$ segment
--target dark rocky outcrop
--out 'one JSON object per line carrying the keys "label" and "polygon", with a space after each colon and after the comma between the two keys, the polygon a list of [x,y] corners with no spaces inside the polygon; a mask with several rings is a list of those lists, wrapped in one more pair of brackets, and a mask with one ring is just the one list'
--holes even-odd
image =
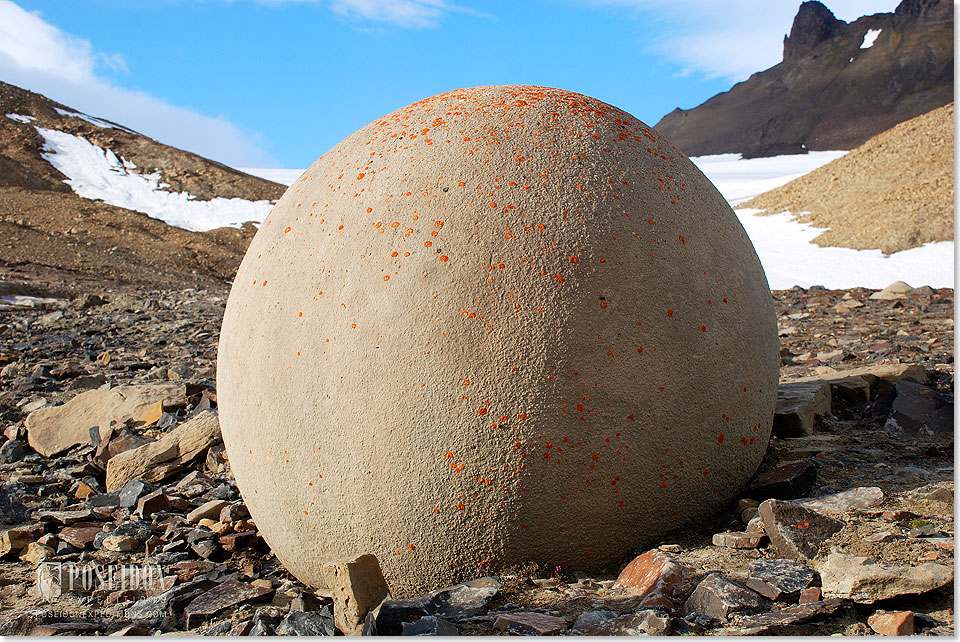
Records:
{"label": "dark rocky outcrop", "polygon": [[[742,153],[746,158],[818,150],[853,149],[880,132],[953,101],[953,4],[940,0],[904,0],[894,12],[864,16],[849,24],[836,18],[824,4],[814,1],[802,3],[784,44],[783,61],[691,109],[675,109],[658,122],[655,128],[690,156],[725,153]],[[861,50],[867,30],[881,30],[873,46]]]}

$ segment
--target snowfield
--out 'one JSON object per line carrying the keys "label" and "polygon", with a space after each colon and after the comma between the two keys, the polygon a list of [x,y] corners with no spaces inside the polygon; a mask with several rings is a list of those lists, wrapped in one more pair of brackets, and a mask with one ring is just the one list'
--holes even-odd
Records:
{"label": "snowfield", "polygon": [[239,227],[247,221],[261,222],[274,206],[269,200],[252,201],[236,198],[216,198],[206,201],[197,200],[190,193],[163,191],[159,173],[145,175],[134,172],[135,165],[117,158],[113,152],[96,146],[83,138],[55,130],[35,127],[45,141],[43,157],[68,178],[65,182],[80,196],[137,211],[176,227],[198,232],[207,231],[221,227]]}
{"label": "snowfield", "polygon": [[[932,243],[888,256],[877,250],[857,250],[818,246],[810,242],[825,230],[796,222],[790,213],[759,217],[756,210],[742,209],[735,212],[756,248],[772,289],[787,289],[795,285],[805,287],[820,285],[830,288],[866,287],[880,289],[900,279],[914,286],[954,287],[954,242]],[[189,194],[165,191],[159,174],[138,174],[132,164],[82,138],[54,130],[35,127],[47,143],[43,157],[69,178],[66,182],[81,196],[138,211],[177,227],[193,231],[206,231],[225,226],[238,227],[245,222],[261,222],[272,208],[272,202],[217,198],[201,202]],[[715,185],[732,206],[741,203],[754,196],[784,184],[843,155],[845,151],[825,151],[806,154],[744,160],[737,153],[690,158]],[[305,170],[244,168],[240,171],[287,185],[293,183]],[[8,113],[9,118],[24,122],[28,118]]]}

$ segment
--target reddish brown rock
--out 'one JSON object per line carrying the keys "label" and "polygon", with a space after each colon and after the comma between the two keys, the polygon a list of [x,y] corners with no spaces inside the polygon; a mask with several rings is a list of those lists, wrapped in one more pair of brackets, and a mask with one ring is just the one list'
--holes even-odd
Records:
{"label": "reddish brown rock", "polygon": [[499,616],[494,623],[494,628],[498,630],[527,635],[555,635],[567,629],[567,622],[562,618],[531,612],[518,612]]}
{"label": "reddish brown rock", "polygon": [[806,496],[812,488],[817,478],[816,466],[810,460],[802,460],[781,465],[774,470],[763,474],[754,479],[748,487],[745,494],[754,499],[761,501],[771,498],[782,499],[793,499]]}
{"label": "reddish brown rock", "polygon": [[877,634],[885,636],[901,636],[912,635],[914,632],[914,613],[911,611],[878,611],[868,618],[868,624]]}
{"label": "reddish brown rock", "polygon": [[58,535],[59,539],[77,548],[92,548],[94,540],[97,534],[102,531],[103,524],[88,522],[78,522],[72,526],[62,529]]}
{"label": "reddish brown rock", "polygon": [[689,580],[689,569],[669,554],[656,550],[650,550],[631,561],[621,572],[614,586],[635,589],[642,599],[637,608],[661,607],[671,610],[675,610],[693,588]]}

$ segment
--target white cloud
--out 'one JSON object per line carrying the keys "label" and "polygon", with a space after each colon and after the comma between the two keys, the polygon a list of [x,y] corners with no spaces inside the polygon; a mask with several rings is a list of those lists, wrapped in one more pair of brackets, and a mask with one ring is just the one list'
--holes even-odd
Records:
{"label": "white cloud", "polygon": [[435,27],[439,18],[451,8],[442,0],[332,0],[329,5],[334,12],[348,18],[360,18],[371,21],[391,23],[403,27]]}
{"label": "white cloud", "polygon": [[[788,34],[800,4],[799,0],[792,2],[777,1],[760,3],[755,0],[588,0],[593,6],[627,12],[627,16],[636,19],[643,18],[650,32],[659,34],[647,39],[642,46],[677,65],[677,75],[697,74],[709,78],[721,78],[733,81],[745,80],[751,73],[766,69],[782,61],[782,38]],[[824,4],[840,19],[851,22],[864,15],[893,11],[901,0],[825,0]]]}
{"label": "white cloud", "polygon": [[167,144],[191,151],[233,166],[272,166],[277,162],[255,143],[258,134],[242,131],[223,116],[210,117],[187,108],[177,106],[143,92],[119,87],[97,74],[100,68],[126,72],[126,62],[119,54],[94,51],[89,41],[68,34],[8,0],[0,0],[0,80],[41,93],[56,101],[94,116],[105,118],[131,128]]}

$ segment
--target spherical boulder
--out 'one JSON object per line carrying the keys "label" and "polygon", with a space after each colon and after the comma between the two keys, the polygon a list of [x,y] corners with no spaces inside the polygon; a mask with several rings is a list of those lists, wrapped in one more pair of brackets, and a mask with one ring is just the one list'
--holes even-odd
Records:
{"label": "spherical boulder", "polygon": [[419,593],[529,560],[575,570],[617,561],[662,534],[726,505],[756,470],[769,440],[778,376],[777,327],[771,296],[758,257],[729,205],[697,168],[659,133],[620,109],[577,93],[534,86],[494,86],[450,91],[404,107],[363,127],[320,158],[291,186],[259,229],[239,269],[226,307],[218,359],[218,397],[224,443],[241,492],[262,535],[286,567],[306,584],[320,585],[323,561],[376,553],[395,596]]}

